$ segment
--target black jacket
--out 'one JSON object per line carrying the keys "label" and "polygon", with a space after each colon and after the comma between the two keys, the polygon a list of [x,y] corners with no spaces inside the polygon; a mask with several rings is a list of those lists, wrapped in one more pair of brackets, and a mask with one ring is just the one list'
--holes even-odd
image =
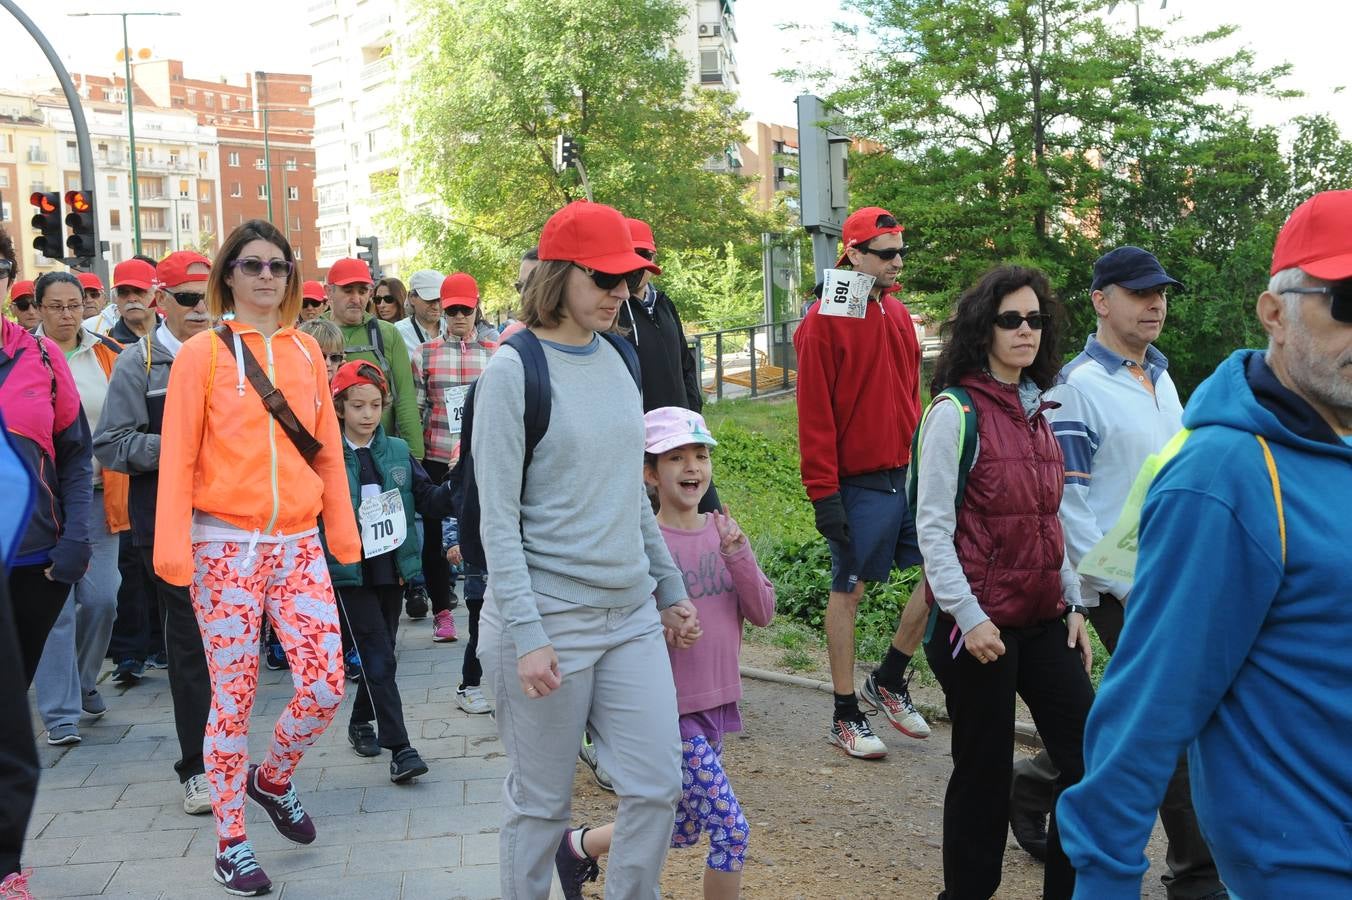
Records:
{"label": "black jacket", "polygon": [[704,404],[694,353],[686,341],[681,321],[673,302],[662,292],[649,285],[646,289],[656,294],[652,312],[648,312],[639,298],[631,298],[620,309],[618,323],[627,333],[627,340],[636,347],[640,362],[644,412],[670,405],[699,412]]}

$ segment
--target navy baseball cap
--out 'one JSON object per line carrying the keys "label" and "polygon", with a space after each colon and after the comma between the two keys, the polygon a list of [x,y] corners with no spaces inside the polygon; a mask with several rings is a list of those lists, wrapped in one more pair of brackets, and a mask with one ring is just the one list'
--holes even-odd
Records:
{"label": "navy baseball cap", "polygon": [[1116,248],[1101,256],[1094,264],[1091,290],[1100,290],[1112,283],[1129,290],[1138,290],[1166,285],[1182,288],[1183,284],[1165,272],[1156,257],[1144,249],[1129,245]]}

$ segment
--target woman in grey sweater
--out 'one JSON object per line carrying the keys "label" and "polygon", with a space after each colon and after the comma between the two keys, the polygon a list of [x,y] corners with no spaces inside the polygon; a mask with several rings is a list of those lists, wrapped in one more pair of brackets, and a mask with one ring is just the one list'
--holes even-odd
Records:
{"label": "woman in grey sweater", "polygon": [[657,268],[634,252],[626,223],[616,209],[578,201],[558,212],[545,224],[539,246],[540,265],[523,293],[523,320],[544,351],[551,405],[548,429],[526,463],[525,366],[515,347],[505,344],[490,361],[476,388],[472,456],[491,463],[477,468],[482,540],[491,576],[481,626],[480,654],[497,696],[497,723],[511,766],[504,784],[505,819],[499,836],[502,895],[509,900],[540,900],[548,895],[555,851],[568,823],[575,762],[585,727],[590,727],[601,762],[611,775],[620,801],[605,893],[609,897],[655,897],[681,787],[676,698],[664,638],[685,644],[699,635],[695,612],[659,531],[642,485],[644,430],[640,393],[616,345],[598,335],[610,329],[640,270]]}

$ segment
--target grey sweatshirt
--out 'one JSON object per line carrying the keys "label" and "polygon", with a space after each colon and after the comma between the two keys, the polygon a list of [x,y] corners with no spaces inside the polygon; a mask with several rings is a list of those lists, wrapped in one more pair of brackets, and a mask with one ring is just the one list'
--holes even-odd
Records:
{"label": "grey sweatshirt", "polygon": [[587,354],[569,353],[545,345],[552,399],[549,429],[534,452],[523,492],[521,472],[525,446],[523,365],[512,347],[503,345],[490,361],[476,386],[472,446],[481,512],[481,533],[490,575],[489,593],[498,606],[519,656],[551,643],[541,624],[537,593],[590,607],[617,608],[636,605],[655,595],[660,609],[686,598],[683,578],[671,559],[642,484],[644,425],[640,394],[618,352],[598,337]]}
{"label": "grey sweatshirt", "polygon": [[[916,521],[917,538],[924,562],[925,575],[939,608],[953,617],[964,634],[988,618],[972,591],[958,556],[954,538],[957,522],[955,502],[958,478],[960,413],[952,402],[938,402],[927,414],[922,423],[922,455],[918,461]],[[1067,604],[1080,603],[1080,579],[1067,557],[1063,556],[1060,572],[1063,596]],[[1021,388],[1021,398],[1028,413],[1037,408],[1039,398],[1034,387],[1031,397]],[[980,456],[979,440],[973,466]]]}

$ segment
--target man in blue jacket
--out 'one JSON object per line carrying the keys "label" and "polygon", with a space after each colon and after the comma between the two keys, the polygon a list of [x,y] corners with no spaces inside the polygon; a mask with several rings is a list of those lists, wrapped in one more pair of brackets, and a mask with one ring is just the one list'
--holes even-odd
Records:
{"label": "man in blue jacket", "polygon": [[1198,820],[1232,898],[1352,897],[1352,683],[1352,628],[1346,574],[1352,567],[1346,515],[1352,500],[1352,190],[1320,193],[1296,209],[1277,238],[1269,287],[1257,300],[1257,316],[1270,337],[1268,351],[1236,351],[1197,389],[1183,415],[1191,436],[1155,480],[1141,514],[1139,560],[1123,633],[1086,727],[1084,779],[1064,795],[1057,810],[1063,845],[1077,871],[1076,898],[1138,898],[1147,864],[1143,851],[1178,754],[1187,749]]}

